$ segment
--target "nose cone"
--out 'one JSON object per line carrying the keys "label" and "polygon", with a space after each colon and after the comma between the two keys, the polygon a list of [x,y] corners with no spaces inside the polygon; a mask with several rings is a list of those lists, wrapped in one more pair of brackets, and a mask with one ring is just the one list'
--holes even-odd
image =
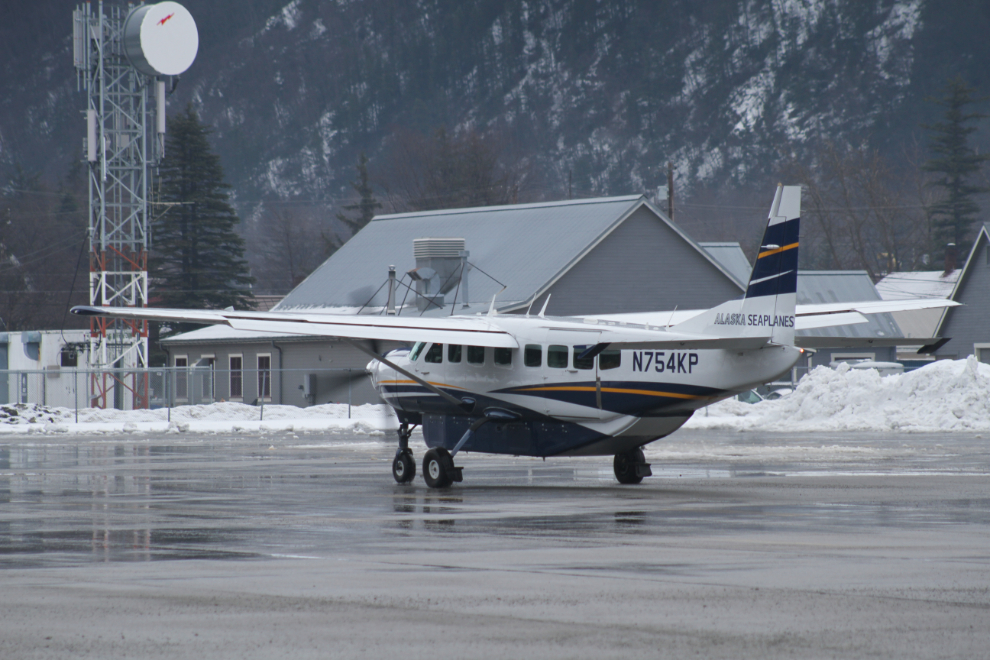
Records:
{"label": "nose cone", "polygon": [[378,374],[378,370],[382,363],[378,360],[372,360],[366,365],[365,369],[369,376],[373,378]]}

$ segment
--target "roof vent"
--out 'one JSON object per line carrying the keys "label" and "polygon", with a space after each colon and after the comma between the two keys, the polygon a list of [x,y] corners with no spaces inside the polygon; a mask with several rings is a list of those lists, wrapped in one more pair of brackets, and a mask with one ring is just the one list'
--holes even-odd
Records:
{"label": "roof vent", "polygon": [[444,294],[452,293],[462,301],[468,301],[467,274],[469,267],[467,260],[468,254],[465,248],[465,238],[419,238],[413,240],[416,269],[409,271],[409,275],[416,283],[417,305],[421,310],[438,308],[442,309],[445,303]]}
{"label": "roof vent", "polygon": [[414,256],[415,260],[437,258],[452,258],[456,259],[460,257],[462,252],[465,248],[465,239],[461,238],[418,238],[414,240]]}

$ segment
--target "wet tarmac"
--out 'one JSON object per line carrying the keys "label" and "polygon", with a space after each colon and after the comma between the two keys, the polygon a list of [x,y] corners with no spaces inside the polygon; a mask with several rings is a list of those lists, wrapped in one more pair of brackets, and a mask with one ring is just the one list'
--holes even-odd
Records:
{"label": "wet tarmac", "polygon": [[635,487],[616,485],[608,458],[536,459],[461,454],[465,482],[443,491],[428,490],[420,478],[404,487],[391,480],[392,439],[342,435],[27,436],[0,440],[0,658],[523,657],[794,657],[987,657],[990,634],[990,440],[976,435],[768,434],[681,431],[646,452],[656,476]]}

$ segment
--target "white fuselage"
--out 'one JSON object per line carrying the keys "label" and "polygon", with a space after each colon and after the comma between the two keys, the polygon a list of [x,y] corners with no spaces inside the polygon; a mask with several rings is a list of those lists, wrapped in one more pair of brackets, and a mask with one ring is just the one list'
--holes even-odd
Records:
{"label": "white fuselage", "polygon": [[[753,350],[698,349],[690,350],[625,350],[603,353],[596,358],[580,360],[581,353],[598,343],[599,326],[592,322],[563,318],[517,317],[505,315],[489,319],[517,339],[518,349],[476,348],[469,362],[468,347],[435,349],[433,344],[418,345],[411,351],[395,351],[387,359],[459,399],[465,397],[479,401],[479,407],[501,407],[526,416],[576,424],[611,438],[627,437],[635,447],[664,436],[679,428],[697,409],[778,378],[793,366],[801,352],[792,346],[769,345]],[[409,413],[464,414],[457,407],[379,361],[374,361],[367,366],[380,395],[397,410]],[[576,453],[600,453],[596,450]]]}

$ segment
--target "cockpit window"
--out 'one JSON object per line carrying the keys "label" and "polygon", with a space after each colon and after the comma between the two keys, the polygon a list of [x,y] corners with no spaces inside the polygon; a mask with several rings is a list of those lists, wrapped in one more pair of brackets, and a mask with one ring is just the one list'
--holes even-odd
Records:
{"label": "cockpit window", "polygon": [[426,346],[425,342],[416,342],[413,347],[411,351],[409,356],[409,360],[413,362],[417,360],[424,347]]}
{"label": "cockpit window", "polygon": [[443,344],[437,343],[432,343],[424,358],[425,362],[437,364],[442,363],[443,355]]}

